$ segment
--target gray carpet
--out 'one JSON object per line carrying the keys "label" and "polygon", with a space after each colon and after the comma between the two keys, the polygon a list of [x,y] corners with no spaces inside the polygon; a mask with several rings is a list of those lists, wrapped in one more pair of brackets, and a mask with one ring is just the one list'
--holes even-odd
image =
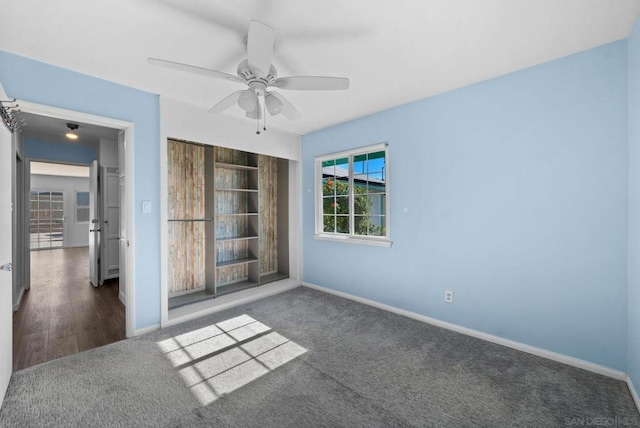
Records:
{"label": "gray carpet", "polygon": [[164,330],[15,372],[0,414],[0,426],[17,427],[57,426],[248,427],[382,427],[405,426],[446,427],[509,427],[596,426],[640,426],[640,419],[625,383],[443,329],[314,290],[301,288]]}

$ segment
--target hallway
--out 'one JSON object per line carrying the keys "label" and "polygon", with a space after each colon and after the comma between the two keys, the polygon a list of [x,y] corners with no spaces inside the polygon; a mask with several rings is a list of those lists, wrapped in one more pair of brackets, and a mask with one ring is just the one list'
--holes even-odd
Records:
{"label": "hallway", "polygon": [[118,341],[125,338],[125,308],[118,298],[119,285],[117,280],[108,281],[97,289],[90,285],[88,278],[88,247],[31,251],[31,289],[24,294],[19,310],[13,314],[13,370],[18,370],[64,356],[84,351]]}

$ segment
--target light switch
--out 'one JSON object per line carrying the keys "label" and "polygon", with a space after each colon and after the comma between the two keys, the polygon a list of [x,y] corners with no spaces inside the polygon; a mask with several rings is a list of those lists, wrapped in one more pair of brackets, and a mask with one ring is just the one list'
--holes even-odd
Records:
{"label": "light switch", "polygon": [[151,214],[152,212],[152,202],[150,201],[142,201],[142,213],[145,214]]}

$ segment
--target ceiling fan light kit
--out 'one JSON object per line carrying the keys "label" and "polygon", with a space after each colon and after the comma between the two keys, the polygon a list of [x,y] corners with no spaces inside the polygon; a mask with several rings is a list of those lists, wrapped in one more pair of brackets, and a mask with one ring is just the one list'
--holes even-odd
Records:
{"label": "ceiling fan light kit", "polygon": [[268,112],[273,116],[280,114],[282,112],[283,104],[273,93],[268,93],[265,97],[265,104]]}
{"label": "ceiling fan light kit", "polygon": [[[285,90],[346,90],[349,86],[349,79],[340,77],[308,76],[277,77],[277,69],[272,65],[274,41],[273,29],[264,23],[251,20],[246,41],[247,58],[238,65],[237,76],[215,70],[154,58],[147,59],[150,64],[172,69],[233,81],[247,85],[248,89],[236,91],[219,102],[210,109],[210,113],[220,113],[236,105],[246,112],[246,117],[260,121],[264,108],[272,117],[281,113],[290,120],[297,120],[302,116],[289,101],[277,92],[268,91],[269,86]],[[266,125],[262,128],[266,130]]]}

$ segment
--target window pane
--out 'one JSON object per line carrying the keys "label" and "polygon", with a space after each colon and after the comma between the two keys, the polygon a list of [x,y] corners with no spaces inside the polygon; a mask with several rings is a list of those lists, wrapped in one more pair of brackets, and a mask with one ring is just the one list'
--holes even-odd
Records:
{"label": "window pane", "polygon": [[354,233],[357,235],[368,235],[368,218],[363,216],[355,216],[354,221],[354,229],[355,227]]}
{"label": "window pane", "polygon": [[323,214],[327,215],[330,214],[335,214],[335,205],[336,207],[335,198],[333,197],[324,197],[323,200]]}
{"label": "window pane", "polygon": [[55,210],[57,211],[52,211],[52,218],[55,219],[62,219],[63,217],[63,211],[61,210]]}
{"label": "window pane", "polygon": [[386,215],[386,194],[370,194],[369,197],[371,201],[371,209],[370,214],[375,215]]}
{"label": "window pane", "polygon": [[369,235],[374,236],[386,236],[385,221],[385,216],[371,216],[370,220],[369,231]]}
{"label": "window pane", "polygon": [[89,206],[89,192],[76,192],[76,206],[80,207],[83,206]]}
{"label": "window pane", "polygon": [[331,178],[324,178],[322,181],[323,196],[335,195],[335,180],[332,176]]}
{"label": "window pane", "polygon": [[358,156],[354,156],[354,175],[361,174],[366,174],[367,172],[366,168],[367,164],[366,162],[367,156],[368,155],[356,155]]}
{"label": "window pane", "polygon": [[337,216],[336,219],[336,229],[337,233],[343,233],[348,234],[349,232],[349,217],[347,216]]}
{"label": "window pane", "polygon": [[354,233],[358,235],[381,236],[386,236],[385,223],[385,216],[356,216],[354,220],[355,229]]}
{"label": "window pane", "polygon": [[349,197],[347,196],[340,196],[335,198],[335,210],[336,214],[349,214]]}
{"label": "window pane", "polygon": [[370,173],[369,174],[377,172],[380,173],[385,170],[385,152],[383,151],[376,152],[367,154],[367,169],[366,173]]}
{"label": "window pane", "polygon": [[335,216],[331,215],[327,215],[323,216],[323,231],[325,232],[334,233],[335,231]]}
{"label": "window pane", "polygon": [[63,208],[63,202],[61,201],[52,201],[51,204],[51,210],[62,210]]}
{"label": "window pane", "polygon": [[337,179],[335,183],[336,194],[339,195],[348,195],[349,191],[348,176],[344,177],[342,177]]}
{"label": "window pane", "polygon": [[54,201],[63,201],[63,193],[61,192],[53,192],[51,195],[51,200]]}
{"label": "window pane", "polygon": [[360,193],[355,195],[354,208],[355,214],[359,214],[363,215],[371,213],[372,204],[371,197],[366,194]]}

